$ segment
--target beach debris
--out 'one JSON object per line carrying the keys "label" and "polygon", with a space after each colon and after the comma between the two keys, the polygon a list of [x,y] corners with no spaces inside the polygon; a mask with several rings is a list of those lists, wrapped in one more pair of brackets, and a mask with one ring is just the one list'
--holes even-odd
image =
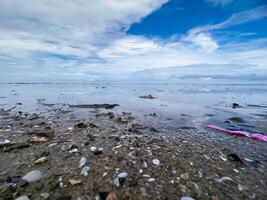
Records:
{"label": "beach debris", "polygon": [[74,128],[79,129],[83,129],[87,128],[87,125],[82,122],[79,123],[74,126]]}
{"label": "beach debris", "polygon": [[88,176],[88,171],[89,173],[90,167],[88,166],[84,166],[81,170],[81,175],[86,176]]}
{"label": "beach debris", "polygon": [[146,161],[144,161],[142,165],[143,168],[148,168],[148,165]]}
{"label": "beach debris", "polygon": [[233,103],[232,106],[233,109],[237,108],[241,108],[241,106],[239,104],[235,103]]}
{"label": "beach debris", "polygon": [[151,127],[150,126],[149,131],[154,132],[160,132],[160,131],[153,127]]}
{"label": "beach debris", "polygon": [[49,141],[50,140],[46,137],[38,136],[34,136],[28,140],[30,143],[41,143]]}
{"label": "beach debris", "polygon": [[160,161],[157,159],[153,159],[152,162],[154,165],[159,166],[160,165]]}
{"label": "beach debris", "polygon": [[106,199],[107,200],[117,200],[117,198],[115,194],[113,193],[109,193]]}
{"label": "beach debris", "polygon": [[11,144],[12,144],[10,140],[6,139],[2,140],[0,140],[0,148],[3,147],[7,146]]}
{"label": "beach debris", "polygon": [[42,177],[43,175],[41,171],[37,170],[34,170],[29,172],[24,176],[21,178],[25,180],[28,182],[34,182],[39,181]]}
{"label": "beach debris", "polygon": [[140,187],[140,191],[142,196],[145,197],[149,196],[147,192],[146,188],[142,187]]}
{"label": "beach debris", "polygon": [[244,131],[234,131],[225,129],[215,125],[208,125],[208,129],[209,128],[216,130],[221,131],[228,133],[230,133],[232,135],[243,136],[255,139],[262,141],[267,142],[267,136],[262,134],[255,133],[251,133]]}
{"label": "beach debris", "polygon": [[232,118],[228,118],[228,120],[236,123],[245,123],[245,120],[240,117],[230,117]]}
{"label": "beach debris", "polygon": [[81,169],[81,175],[86,176],[88,176],[88,172],[90,169],[90,168],[87,164],[87,159],[84,157],[82,157],[79,164],[79,168]]}
{"label": "beach debris", "polygon": [[102,147],[98,147],[100,148],[96,148],[95,151],[94,148],[93,149],[94,151],[93,151],[92,151],[94,155],[98,155],[102,154],[104,149]]}
{"label": "beach debris", "polygon": [[35,164],[39,164],[47,161],[47,157],[40,157],[42,158],[37,158],[39,159],[35,160]]}
{"label": "beach debris", "polygon": [[83,182],[79,179],[69,179],[68,182],[72,185],[74,186],[75,185],[81,184]]}
{"label": "beach debris", "polygon": [[82,157],[79,163],[79,168],[82,169],[87,163],[87,159],[84,157]]}
{"label": "beach debris", "polygon": [[180,175],[180,178],[184,180],[188,180],[189,178],[189,174],[188,173],[184,173]]}
{"label": "beach debris", "polygon": [[97,149],[97,147],[93,146],[90,148],[90,151],[95,152]]}
{"label": "beach debris", "polygon": [[97,200],[117,200],[117,198],[115,194],[111,192],[110,193],[106,192],[99,192],[97,196],[94,198]]}
{"label": "beach debris", "polygon": [[180,200],[195,200],[195,199],[189,196],[183,196],[183,198],[182,196]]}
{"label": "beach debris", "polygon": [[50,194],[46,192],[42,193],[39,195],[44,199],[49,199],[50,198]]}
{"label": "beach debris", "polygon": [[229,177],[225,177],[227,176],[220,178],[221,179],[216,179],[216,182],[221,183],[228,181],[232,181],[233,183],[233,179]]}
{"label": "beach debris", "polygon": [[15,199],[16,200],[30,200],[28,196],[21,196]]}
{"label": "beach debris", "polygon": [[112,109],[120,105],[118,104],[83,104],[73,105],[69,104],[67,105],[71,108],[93,108],[98,109],[102,108],[107,109]]}
{"label": "beach debris", "polygon": [[244,163],[242,159],[236,154],[235,153],[231,153],[227,155],[227,158],[231,161],[233,161],[243,165]]}
{"label": "beach debris", "polygon": [[139,96],[139,98],[148,99],[155,99],[155,97],[150,94],[149,95],[141,96]]}
{"label": "beach debris", "polygon": [[156,180],[156,179],[152,177],[148,179],[148,182],[155,182]]}
{"label": "beach debris", "polygon": [[122,186],[125,182],[126,180],[127,175],[128,177],[128,173],[126,172],[120,172],[122,173],[118,174],[114,180],[114,184],[118,187]]}
{"label": "beach debris", "polygon": [[63,179],[61,175],[58,180],[59,187],[62,188],[64,187]]}

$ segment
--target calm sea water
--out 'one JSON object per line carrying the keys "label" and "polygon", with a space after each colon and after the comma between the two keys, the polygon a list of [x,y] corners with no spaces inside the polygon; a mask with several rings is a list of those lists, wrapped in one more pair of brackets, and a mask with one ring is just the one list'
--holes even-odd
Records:
{"label": "calm sea water", "polygon": [[[44,112],[50,109],[60,107],[66,109],[69,107],[64,104],[84,104],[115,103],[121,105],[112,110],[119,113],[123,111],[127,112],[131,112],[136,116],[143,120],[155,120],[149,114],[156,113],[159,120],[166,123],[172,119],[170,123],[185,126],[183,125],[197,126],[207,123],[217,123],[224,122],[228,117],[238,116],[250,122],[257,121],[266,121],[267,109],[267,85],[261,84],[167,84],[141,83],[137,84],[115,83],[91,83],[89,84],[0,84],[0,107],[7,109],[16,106],[15,110],[23,110],[29,112]],[[38,99],[44,99],[44,103],[52,103],[57,105],[48,108],[37,102]],[[81,116],[90,115],[92,110],[88,109],[84,109],[80,112]],[[141,99],[139,96],[152,94],[156,99]],[[234,109],[230,106],[234,103],[240,104],[243,108]],[[23,105],[16,105],[21,102]],[[249,105],[258,105],[256,106],[247,106]]]}

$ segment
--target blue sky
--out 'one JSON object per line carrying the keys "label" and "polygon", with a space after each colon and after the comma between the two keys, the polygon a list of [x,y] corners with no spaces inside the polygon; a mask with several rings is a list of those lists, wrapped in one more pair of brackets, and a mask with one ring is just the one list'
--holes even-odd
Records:
{"label": "blue sky", "polygon": [[[158,79],[163,78],[167,80],[171,77],[199,77],[203,76],[216,77],[220,76],[225,77],[249,77],[265,79],[261,77],[267,76],[267,0],[145,0],[108,0],[75,0],[42,0],[38,1],[32,0],[1,0],[0,5],[0,78],[1,82],[17,82],[21,81],[30,82],[44,81],[53,82],[70,81],[85,82],[99,80],[115,80],[141,78]],[[153,73],[153,77],[147,75]]]}

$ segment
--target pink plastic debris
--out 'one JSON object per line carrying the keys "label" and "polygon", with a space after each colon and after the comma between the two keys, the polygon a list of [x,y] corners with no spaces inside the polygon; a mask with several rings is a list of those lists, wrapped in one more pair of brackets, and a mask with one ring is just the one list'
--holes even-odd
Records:
{"label": "pink plastic debris", "polygon": [[225,132],[230,134],[239,136],[243,136],[255,139],[262,141],[267,142],[267,136],[261,134],[255,133],[251,133],[244,131],[236,131],[228,130],[218,126],[214,125],[208,125],[208,129],[209,128],[216,130]]}

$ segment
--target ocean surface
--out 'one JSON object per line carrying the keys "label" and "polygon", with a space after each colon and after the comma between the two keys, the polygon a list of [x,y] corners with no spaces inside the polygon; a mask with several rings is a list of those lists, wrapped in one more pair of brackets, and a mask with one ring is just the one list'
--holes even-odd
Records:
{"label": "ocean surface", "polygon": [[[0,108],[8,109],[12,108],[16,111],[25,111],[33,113],[49,113],[49,110],[54,109],[70,110],[67,104],[100,104],[104,103],[121,105],[111,110],[97,109],[74,109],[74,113],[82,118],[87,118],[99,112],[114,112],[118,113],[125,112],[130,112],[140,120],[149,122],[165,124],[167,126],[184,127],[182,128],[199,127],[209,124],[215,124],[224,126],[228,126],[228,119],[234,117],[242,118],[244,123],[237,123],[235,128],[238,129],[252,126],[254,131],[266,132],[266,126],[254,127],[267,121],[267,84],[201,84],[157,83],[91,83],[83,84],[75,83],[63,83],[61,84],[0,84]],[[139,97],[145,95],[152,95],[156,99],[143,99]],[[232,108],[233,103],[239,104],[240,108]]]}

